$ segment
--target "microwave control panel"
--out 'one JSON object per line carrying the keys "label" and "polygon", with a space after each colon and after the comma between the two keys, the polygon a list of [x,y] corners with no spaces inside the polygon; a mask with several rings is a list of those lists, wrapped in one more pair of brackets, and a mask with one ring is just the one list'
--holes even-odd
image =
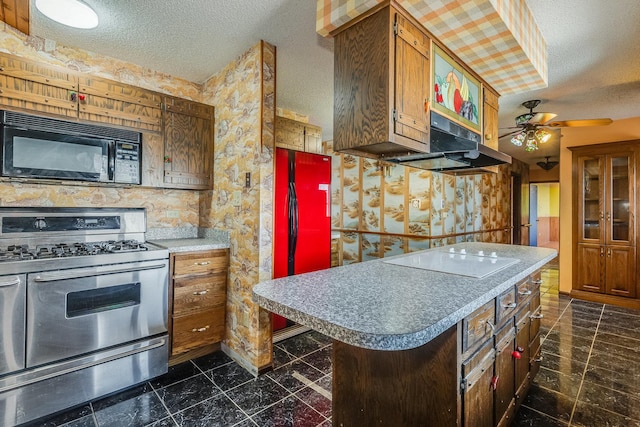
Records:
{"label": "microwave control panel", "polygon": [[114,182],[119,183],[140,184],[140,159],[141,161],[140,145],[135,143],[116,141],[115,154],[115,169]]}

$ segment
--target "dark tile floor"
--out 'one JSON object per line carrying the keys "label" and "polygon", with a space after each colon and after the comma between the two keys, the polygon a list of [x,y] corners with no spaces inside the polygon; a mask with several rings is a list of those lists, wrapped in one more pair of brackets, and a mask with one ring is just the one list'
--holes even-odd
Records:
{"label": "dark tile floor", "polygon": [[[221,352],[173,367],[168,374],[139,386],[108,398],[96,401],[36,424],[42,426],[94,427],[99,426],[287,426],[331,426],[331,344],[329,339],[313,331],[276,344],[274,348],[274,370],[256,379]],[[640,426],[640,312],[606,305],[583,302],[558,295],[558,267],[551,266],[543,272],[542,301],[544,316],[541,327],[543,362],[529,394],[519,412],[514,425],[542,427],[551,426]]]}

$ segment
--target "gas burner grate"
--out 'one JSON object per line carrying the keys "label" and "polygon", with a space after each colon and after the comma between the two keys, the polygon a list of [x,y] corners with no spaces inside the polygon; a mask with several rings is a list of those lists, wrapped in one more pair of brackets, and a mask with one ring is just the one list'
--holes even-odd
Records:
{"label": "gas burner grate", "polygon": [[5,249],[0,249],[0,262],[5,261],[16,261],[36,259],[65,258],[66,257],[87,256],[114,253],[131,252],[148,251],[149,247],[145,243],[134,240],[111,240],[102,242],[42,244],[31,248],[27,245],[10,245]]}

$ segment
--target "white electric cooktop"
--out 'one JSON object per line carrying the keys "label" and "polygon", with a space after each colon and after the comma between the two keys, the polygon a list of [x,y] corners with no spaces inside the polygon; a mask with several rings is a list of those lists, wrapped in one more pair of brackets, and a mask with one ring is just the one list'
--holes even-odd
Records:
{"label": "white electric cooktop", "polygon": [[446,250],[429,251],[422,253],[408,255],[392,259],[384,260],[382,262],[408,267],[477,278],[482,278],[515,264],[521,260],[515,258],[501,257],[495,252],[485,253],[481,251],[467,253],[466,249],[458,249],[450,248]]}

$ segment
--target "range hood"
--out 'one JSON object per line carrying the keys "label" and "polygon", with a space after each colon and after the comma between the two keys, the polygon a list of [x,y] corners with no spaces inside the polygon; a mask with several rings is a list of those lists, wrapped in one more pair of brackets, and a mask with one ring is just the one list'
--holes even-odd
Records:
{"label": "range hood", "polygon": [[480,135],[456,124],[456,123],[431,110],[431,120],[429,144],[429,152],[410,151],[405,154],[395,154],[380,157],[386,161],[422,169],[454,173],[458,171],[463,172],[468,170],[507,163],[511,164],[511,157],[507,155],[482,144]]}

